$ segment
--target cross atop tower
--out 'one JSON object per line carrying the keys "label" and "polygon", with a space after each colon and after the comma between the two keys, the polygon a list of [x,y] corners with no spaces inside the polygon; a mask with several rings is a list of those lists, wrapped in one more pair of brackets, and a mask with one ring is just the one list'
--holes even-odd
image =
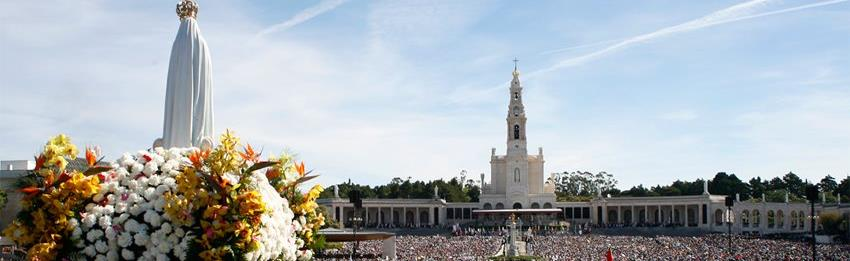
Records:
{"label": "cross atop tower", "polygon": [[513,59],[513,61],[515,64],[515,72],[517,69],[517,65],[519,60],[515,57],[515,59]]}

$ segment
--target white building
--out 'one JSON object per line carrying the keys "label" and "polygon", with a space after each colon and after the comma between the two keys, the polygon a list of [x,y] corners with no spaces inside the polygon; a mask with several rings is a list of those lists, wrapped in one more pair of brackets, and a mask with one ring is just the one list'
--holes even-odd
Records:
{"label": "white building", "polygon": [[506,119],[506,155],[496,155],[496,149],[492,147],[490,160],[491,170],[491,182],[483,187],[480,201],[482,209],[527,208],[551,208],[556,200],[553,184],[544,183],[544,161],[543,149],[539,147],[537,155],[529,155],[527,148],[526,116],[523,101],[522,86],[519,79],[519,71],[514,68],[509,95],[508,113]]}
{"label": "white building", "polygon": [[[496,148],[491,149],[490,161],[491,169],[490,182],[486,183],[483,173],[481,178],[482,192],[479,202],[448,202],[438,198],[436,191],[433,199],[363,199],[364,222],[367,226],[400,227],[433,226],[447,226],[455,224],[474,223],[485,225],[503,224],[505,215],[479,216],[472,212],[479,209],[513,209],[556,208],[562,210],[558,215],[547,214],[542,217],[526,218],[527,225],[580,224],[585,225],[626,227],[651,233],[659,231],[710,232],[726,232],[729,226],[723,222],[726,211],[725,195],[709,195],[707,182],[702,195],[650,197],[604,197],[600,195],[588,202],[556,202],[555,186],[544,179],[544,158],[542,148],[538,148],[537,155],[529,155],[527,149],[526,115],[519,73],[515,67],[509,94],[508,114],[506,118],[506,155],[496,155]],[[760,234],[806,232],[809,228],[809,204],[787,202],[742,201],[736,200],[731,212],[734,216],[731,230],[736,233],[756,233]],[[331,218],[345,224],[356,212],[349,200],[338,197],[327,199],[318,199],[319,204],[326,208]],[[850,216],[850,204],[816,204],[816,213],[832,210]]]}

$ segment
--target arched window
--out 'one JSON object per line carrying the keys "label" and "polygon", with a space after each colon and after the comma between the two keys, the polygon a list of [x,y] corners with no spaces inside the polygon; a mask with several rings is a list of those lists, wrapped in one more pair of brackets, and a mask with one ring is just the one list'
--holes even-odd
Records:
{"label": "arched window", "polygon": [[756,228],[760,226],[761,222],[761,216],[759,211],[757,210],[753,210],[752,213],[752,227],[754,227]]}
{"label": "arched window", "polygon": [[519,134],[520,129],[519,125],[514,125],[514,139],[519,139],[520,137],[520,132]]}
{"label": "arched window", "polygon": [[514,99],[519,99],[519,95],[518,92],[514,92]]}
{"label": "arched window", "polygon": [[716,225],[722,225],[723,223],[723,211],[719,209],[718,208],[715,212],[714,219]]}
{"label": "arched window", "polygon": [[521,181],[520,174],[520,170],[519,168],[515,168],[514,175],[514,181],[515,183],[519,183]]}
{"label": "arched window", "polygon": [[774,228],[775,226],[775,213],[773,210],[769,210],[767,213],[767,224],[768,228]]}
{"label": "arched window", "polygon": [[748,210],[744,210],[741,215],[741,220],[743,228],[744,227],[749,227],[749,222],[750,224],[749,217],[749,212]]}
{"label": "arched window", "polygon": [[797,224],[798,221],[797,216],[797,212],[792,210],[790,219],[791,221],[791,230],[792,230],[796,229],[798,225]]}
{"label": "arched window", "polygon": [[513,204],[513,209],[521,209],[523,208],[521,203],[519,203],[517,202]]}
{"label": "arched window", "polygon": [[776,214],[776,219],[777,227],[780,228],[784,228],[785,222],[784,212],[782,210],[778,210]]}

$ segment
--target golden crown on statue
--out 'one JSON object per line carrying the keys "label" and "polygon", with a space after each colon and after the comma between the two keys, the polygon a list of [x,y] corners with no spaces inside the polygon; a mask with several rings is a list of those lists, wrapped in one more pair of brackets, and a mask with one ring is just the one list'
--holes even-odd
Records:
{"label": "golden crown on statue", "polygon": [[180,19],[184,19],[189,17],[196,18],[199,6],[198,5],[195,1],[191,0],[183,0],[177,4],[176,8],[176,12]]}

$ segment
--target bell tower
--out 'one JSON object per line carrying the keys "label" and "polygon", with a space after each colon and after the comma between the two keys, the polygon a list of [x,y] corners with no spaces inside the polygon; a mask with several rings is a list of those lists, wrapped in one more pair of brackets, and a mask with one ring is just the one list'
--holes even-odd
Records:
{"label": "bell tower", "polygon": [[511,82],[509,106],[508,114],[506,119],[507,123],[507,153],[509,156],[513,154],[527,155],[526,124],[526,119],[523,102],[522,101],[522,87],[519,78],[519,71],[517,70],[516,63],[519,60],[514,59],[515,65],[514,71],[512,72],[513,78]]}
{"label": "bell tower", "polygon": [[522,100],[522,87],[520,83],[517,65],[518,60],[514,58],[515,67],[512,73],[513,77],[509,91],[509,103],[508,114],[506,119],[507,129],[506,171],[506,190],[508,198],[525,198],[528,193],[528,176],[529,170],[526,135],[526,119],[524,107]]}

